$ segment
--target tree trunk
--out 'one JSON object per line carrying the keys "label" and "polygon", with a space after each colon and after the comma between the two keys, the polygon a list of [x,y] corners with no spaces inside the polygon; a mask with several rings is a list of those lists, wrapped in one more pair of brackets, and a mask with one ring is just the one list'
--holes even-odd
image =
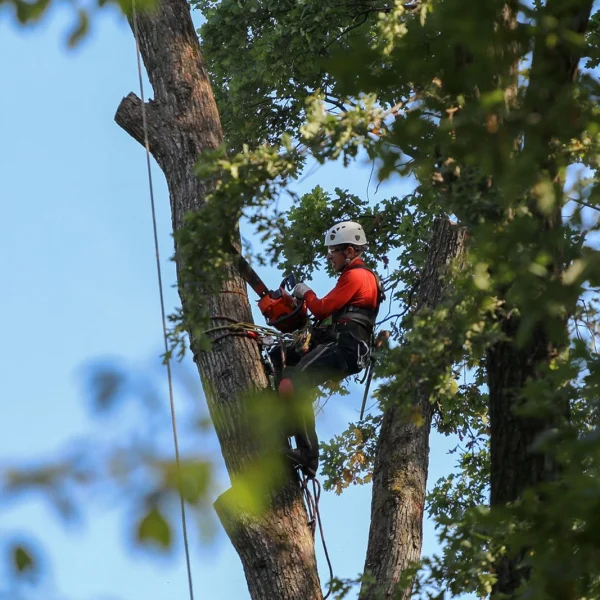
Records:
{"label": "tree trunk", "polygon": [[[522,401],[522,391],[528,381],[539,378],[537,369],[557,355],[557,347],[549,341],[541,326],[534,332],[530,341],[524,347],[517,347],[513,341],[518,327],[518,319],[514,317],[504,320],[503,330],[509,341],[498,343],[487,354],[487,373],[489,390],[491,441],[491,489],[490,502],[492,506],[500,506],[518,499],[527,488],[556,476],[556,466],[548,456],[541,452],[533,452],[531,448],[537,438],[556,423],[556,418],[527,418],[516,416],[515,409]],[[495,569],[498,580],[495,590],[504,594],[509,594],[515,591],[525,573],[519,570],[522,551],[517,556],[507,557],[498,562]],[[566,401],[562,407],[556,407],[556,417],[565,417],[568,413],[568,405]]]}
{"label": "tree trunk", "polygon": [[[566,321],[556,323],[552,335],[547,323],[538,324],[524,344],[518,345],[515,340],[520,322],[516,312],[508,304],[501,324],[506,340],[497,344],[488,351],[487,372],[490,402],[491,453],[491,489],[490,502],[492,506],[501,506],[517,500],[527,488],[555,478],[558,474],[558,467],[547,454],[532,451],[532,446],[542,433],[568,417],[568,401],[559,401],[550,415],[537,418],[520,416],[514,411],[523,401],[523,390],[529,380],[539,379],[541,371],[562,349],[567,342]],[[568,33],[582,34],[586,30],[592,6],[592,0],[575,0],[569,3],[562,0],[548,0],[538,21],[540,29],[535,44],[530,75],[530,81],[525,99],[526,110],[531,114],[544,115],[548,107],[555,107],[560,99],[564,101],[570,94],[570,85],[576,73],[583,46],[574,45]],[[531,209],[543,230],[559,230],[561,226],[561,212],[564,181],[552,146],[555,139],[566,138],[565,125],[568,121],[568,114],[558,119],[541,118],[537,131],[532,129],[526,137],[523,157],[537,163],[540,172],[551,176],[555,187],[556,208],[551,215],[541,214],[533,201]],[[525,549],[517,548],[497,562],[495,568],[498,579],[493,593],[510,597],[527,575],[520,565]],[[557,248],[554,252],[553,279],[560,278],[564,260],[561,250]],[[551,44],[547,41],[549,33],[543,19],[548,17],[556,25],[557,41]],[[554,333],[562,327],[563,336]]]}
{"label": "tree trunk", "polygon": [[[153,12],[138,16],[140,48],[155,97],[146,104],[150,150],[165,174],[169,190],[174,232],[183,227],[185,213],[201,209],[212,184],[197,178],[192,171],[201,151],[218,148],[222,141],[221,124],[188,6],[185,0],[160,0]],[[283,485],[269,494],[269,509],[259,517],[251,515],[241,505],[235,506],[235,486],[215,503],[218,514],[242,561],[251,597],[256,600],[296,600],[317,599],[322,597],[316,565],[313,542],[299,486],[290,472]],[[242,400],[249,391],[266,389],[268,383],[257,347],[252,340],[231,336],[214,345],[210,351],[201,351],[190,331],[191,347],[199,370],[227,469],[234,480],[256,456],[256,451],[247,433]],[[211,315],[223,315],[248,323],[252,318],[244,281],[230,264],[221,293],[202,295]],[[141,100],[130,93],[120,104],[115,117],[118,124],[138,141],[144,143]],[[180,290],[184,312],[187,302]],[[186,267],[178,262],[178,274]]]}
{"label": "tree trunk", "polygon": [[[410,587],[400,596],[393,595],[402,574],[411,564],[420,561],[423,532],[423,518],[429,459],[429,438],[433,411],[428,386],[421,385],[411,402],[423,418],[420,426],[408,421],[401,407],[393,406],[385,411],[378,441],[374,468],[371,513],[371,523],[364,571],[374,578],[375,585],[364,584],[361,590],[360,600],[374,600],[383,596],[406,599],[410,597]],[[442,270],[465,251],[466,230],[440,218],[435,223],[426,265],[423,271],[417,295],[417,310],[423,307],[434,307],[440,303],[447,289],[446,282],[441,278]],[[439,365],[443,368],[449,365]]]}

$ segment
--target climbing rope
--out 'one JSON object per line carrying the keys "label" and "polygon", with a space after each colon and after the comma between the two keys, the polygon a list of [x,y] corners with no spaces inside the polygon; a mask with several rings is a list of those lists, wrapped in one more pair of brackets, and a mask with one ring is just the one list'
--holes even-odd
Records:
{"label": "climbing rope", "polygon": [[230,336],[243,336],[255,339],[271,338],[274,340],[285,340],[291,337],[276,330],[271,328],[237,320],[223,315],[215,315],[210,318],[214,321],[226,321],[227,325],[221,325],[210,328],[204,331],[205,334],[222,333],[220,336],[211,338],[212,344]]}
{"label": "climbing rope", "polygon": [[194,600],[193,586],[187,529],[185,506],[182,490],[181,469],[174,400],[172,377],[168,348],[168,339],[160,258],[157,229],[155,204],[152,179],[148,128],[143,83],[141,53],[140,48],[136,4],[135,0],[132,1],[132,15],[134,35],[136,48],[138,73],[142,111],[142,116],[148,180],[151,209],[160,302],[163,334],[169,393],[172,426],[177,473],[181,516],[190,600]]}
{"label": "climbing rope", "polygon": [[[323,600],[327,599],[331,593],[331,584],[333,580],[333,570],[325,540],[323,527],[320,515],[319,506],[321,491],[321,485],[318,479],[305,476],[301,476],[300,482],[309,518],[309,524],[313,538],[318,524],[322,544],[329,571],[329,591],[323,596]],[[312,494],[309,488],[309,481],[312,482]]]}
{"label": "climbing rope", "polygon": [[294,343],[298,342],[301,335],[297,332],[290,334],[284,334],[279,331],[269,327],[257,325],[253,323],[240,321],[223,315],[213,315],[210,320],[217,321],[226,321],[227,324],[213,327],[206,330],[203,333],[208,335],[217,333],[221,334],[210,338],[213,344],[222,340],[228,337],[247,337],[256,340],[263,346],[272,346],[276,344]]}

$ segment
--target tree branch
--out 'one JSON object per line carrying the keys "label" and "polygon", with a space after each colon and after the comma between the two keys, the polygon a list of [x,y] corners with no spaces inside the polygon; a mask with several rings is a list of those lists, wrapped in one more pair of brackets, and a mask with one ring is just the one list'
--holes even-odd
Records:
{"label": "tree branch", "polygon": [[571,197],[567,197],[568,201],[571,201],[576,203],[582,206],[592,209],[596,211],[600,211],[600,207],[596,205],[591,204],[582,200]]}
{"label": "tree branch", "polygon": [[346,106],[339,100],[329,95],[326,95],[324,100],[333,106],[339,109],[340,111],[345,112],[348,110]]}
{"label": "tree branch", "polygon": [[[142,145],[145,145],[143,126],[142,101],[135,93],[131,92],[121,100],[114,117],[117,124]],[[160,145],[157,143],[160,138],[160,133],[157,125],[160,123],[158,106],[151,100],[145,104],[150,150],[154,155]]]}

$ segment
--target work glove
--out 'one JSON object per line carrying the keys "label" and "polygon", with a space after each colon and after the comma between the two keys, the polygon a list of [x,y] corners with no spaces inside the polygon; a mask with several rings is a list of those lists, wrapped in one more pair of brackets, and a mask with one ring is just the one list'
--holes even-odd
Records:
{"label": "work glove", "polygon": [[300,299],[300,300],[304,299],[304,295],[309,291],[312,291],[311,288],[304,283],[298,283],[293,289],[292,291],[292,295],[296,298]]}

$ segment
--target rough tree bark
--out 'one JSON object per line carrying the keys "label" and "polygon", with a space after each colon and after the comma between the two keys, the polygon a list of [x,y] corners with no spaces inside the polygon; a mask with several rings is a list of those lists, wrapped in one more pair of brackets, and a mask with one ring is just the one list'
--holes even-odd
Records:
{"label": "rough tree bark", "polygon": [[[146,103],[151,152],[164,173],[168,184],[174,232],[182,228],[186,212],[200,210],[210,189],[210,182],[199,180],[192,171],[201,151],[217,148],[222,141],[221,123],[186,0],[160,0],[152,13],[138,15],[140,49],[154,93],[154,99]],[[313,541],[299,487],[290,475],[289,481],[270,495],[270,509],[260,519],[244,512],[241,507],[234,511],[218,500],[215,506],[223,524],[242,561],[251,597],[256,600],[301,600],[322,598],[315,557]],[[234,337],[225,339],[208,351],[200,351],[191,333],[191,343],[228,471],[233,476],[242,472],[254,453],[253,444],[245,434],[242,400],[250,389],[265,389],[268,384],[257,348],[249,339]],[[204,300],[212,315],[225,315],[247,323],[252,319],[245,283],[230,265],[221,293],[204,295]],[[140,143],[144,144],[141,99],[130,93],[119,105],[115,118],[118,124]],[[181,293],[184,312],[187,301]],[[186,266],[178,263],[178,273]]]}
{"label": "rough tree bark", "polygon": [[[363,585],[360,596],[361,600],[374,600],[383,596],[406,599],[410,597],[410,588],[400,596],[394,595],[400,577],[409,565],[420,560],[423,534],[422,528],[429,460],[429,440],[433,410],[430,400],[430,390],[422,384],[411,401],[422,416],[423,422],[420,426],[408,421],[401,407],[393,406],[387,409],[384,415],[378,441],[374,468],[371,513],[371,523],[364,571],[375,578],[375,586]],[[446,282],[441,277],[444,268],[464,253],[467,231],[442,218],[435,222],[426,264],[422,273],[417,294],[417,310],[426,307],[434,307],[440,303],[447,289]],[[443,368],[449,365],[439,365]]]}
{"label": "rough tree bark", "polygon": [[[527,382],[540,377],[541,368],[557,355],[567,340],[566,321],[563,321],[564,336],[551,335],[545,322],[536,326],[526,343],[520,346],[514,341],[520,322],[516,313],[507,310],[508,314],[501,323],[506,340],[489,349],[487,360],[487,372],[490,400],[491,451],[491,505],[503,505],[519,498],[526,488],[557,477],[557,465],[544,453],[531,451],[534,441],[560,419],[568,418],[568,405],[566,401],[554,407],[553,414],[542,418],[524,418],[517,415],[514,410],[522,401],[522,392]],[[572,43],[571,33],[582,34],[586,29],[592,7],[592,0],[548,0],[543,10],[544,16],[553,18],[558,34],[557,43],[547,44],[548,31],[541,26],[535,43],[529,84],[524,104],[530,113],[540,115],[570,93],[570,86],[575,76],[583,47]],[[551,146],[556,135],[569,115],[561,115],[561,119],[541,119],[539,129],[525,141],[525,155],[536,159],[540,173],[546,173],[553,179],[557,199],[562,197],[564,181],[559,174],[559,167]],[[520,565],[524,549],[519,554],[501,559],[496,566],[497,582],[493,592],[510,597],[527,573]],[[543,230],[555,230],[561,227],[561,203],[557,201],[557,208],[549,215],[540,213],[534,204],[532,210]],[[554,255],[553,278],[560,277],[564,260],[558,248]]]}

